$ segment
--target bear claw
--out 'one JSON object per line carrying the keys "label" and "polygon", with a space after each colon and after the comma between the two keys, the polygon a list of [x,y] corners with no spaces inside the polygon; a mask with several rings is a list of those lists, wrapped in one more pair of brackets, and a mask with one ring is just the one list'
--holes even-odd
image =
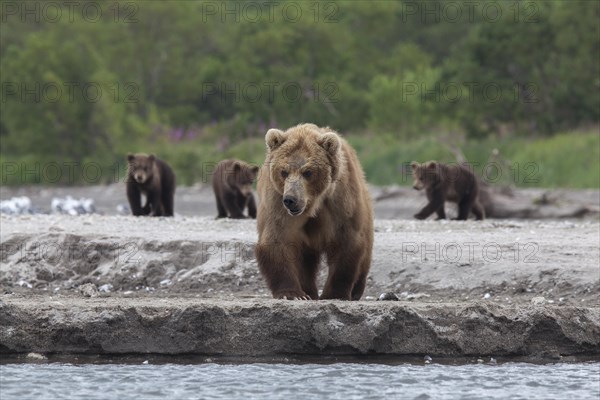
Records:
{"label": "bear claw", "polygon": [[310,296],[309,296],[305,294],[295,294],[291,293],[293,294],[287,294],[276,296],[276,298],[283,300],[311,300]]}

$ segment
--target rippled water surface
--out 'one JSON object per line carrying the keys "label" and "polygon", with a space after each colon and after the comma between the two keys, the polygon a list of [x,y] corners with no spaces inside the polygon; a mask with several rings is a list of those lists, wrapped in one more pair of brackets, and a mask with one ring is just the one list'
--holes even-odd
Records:
{"label": "rippled water surface", "polygon": [[314,364],[199,364],[194,365],[164,364],[159,365],[93,364],[76,365],[61,363],[35,364],[8,364],[0,366],[0,400],[57,399],[207,399],[356,399],[521,399],[600,399],[600,363],[589,363],[536,365],[523,363],[511,363],[496,365],[394,365],[359,363]]}

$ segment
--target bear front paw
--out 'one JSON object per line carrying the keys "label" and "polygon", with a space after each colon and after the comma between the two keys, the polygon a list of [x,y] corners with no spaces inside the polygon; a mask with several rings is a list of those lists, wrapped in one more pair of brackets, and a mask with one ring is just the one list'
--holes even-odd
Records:
{"label": "bear front paw", "polygon": [[423,220],[427,217],[419,213],[417,214],[415,214],[414,217],[415,218],[419,220]]}
{"label": "bear front paw", "polygon": [[291,300],[311,300],[311,297],[302,291],[295,291],[291,290],[293,291],[280,291],[273,294],[274,299]]}

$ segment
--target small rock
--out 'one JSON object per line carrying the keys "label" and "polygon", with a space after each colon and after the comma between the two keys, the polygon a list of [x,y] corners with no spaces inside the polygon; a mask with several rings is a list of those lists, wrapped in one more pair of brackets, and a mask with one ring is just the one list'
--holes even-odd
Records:
{"label": "small rock", "polygon": [[481,364],[485,362],[484,361],[483,359],[477,359],[477,363]]}
{"label": "small rock", "polygon": [[85,297],[97,297],[99,294],[98,290],[95,284],[91,283],[86,283],[84,284],[79,286],[78,291]]}
{"label": "small rock", "polygon": [[399,301],[399,299],[394,293],[390,292],[385,292],[380,295],[378,299],[380,301]]}
{"label": "small rock", "polygon": [[543,296],[536,296],[538,297],[534,297],[531,299],[531,303],[535,305],[540,305],[544,304],[546,300],[545,299]]}
{"label": "small rock", "polygon": [[142,364],[145,365],[149,364],[149,362],[150,361],[146,360],[145,361],[144,360]]}
{"label": "small rock", "polygon": [[103,292],[108,293],[112,291],[113,287],[113,285],[109,283],[107,284],[102,285],[97,289],[101,292]]}
{"label": "small rock", "polygon": [[425,361],[432,361],[432,359],[429,355],[425,355],[424,358]]}
{"label": "small rock", "polygon": [[490,356],[489,364],[497,365],[495,364],[497,364],[497,360],[495,358],[491,357]]}
{"label": "small rock", "polygon": [[33,352],[26,354],[26,358],[32,360],[45,360],[48,358],[42,354]]}
{"label": "small rock", "polygon": [[30,289],[33,287],[29,282],[23,280],[19,280],[16,284],[22,287],[24,287],[24,286]]}
{"label": "small rock", "polygon": [[372,296],[365,296],[365,300],[374,300],[374,297]]}
{"label": "small rock", "polygon": [[490,299],[492,297],[490,293],[485,293],[485,296],[484,294],[483,299]]}

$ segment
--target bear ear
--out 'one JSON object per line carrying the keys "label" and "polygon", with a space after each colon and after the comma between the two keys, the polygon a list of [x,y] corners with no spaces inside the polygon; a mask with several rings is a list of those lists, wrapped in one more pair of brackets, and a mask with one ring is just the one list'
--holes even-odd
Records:
{"label": "bear ear", "polygon": [[251,170],[254,174],[257,174],[259,170],[259,167],[257,166],[253,166],[252,165]]}
{"label": "bear ear", "polygon": [[268,130],[265,137],[265,141],[268,149],[273,150],[280,146],[285,141],[284,132],[278,129],[273,128]]}
{"label": "bear ear", "polygon": [[410,163],[412,170],[418,169],[417,168],[419,167],[419,163],[415,161],[413,161],[412,163],[411,161],[411,165]]}
{"label": "bear ear", "polygon": [[233,168],[234,172],[239,172],[241,169],[241,164],[237,161],[235,161],[233,165]]}
{"label": "bear ear", "polygon": [[435,169],[437,166],[437,162],[435,161],[431,161],[427,163],[427,168],[430,169]]}
{"label": "bear ear", "polygon": [[128,153],[127,156],[127,160],[130,162],[132,162],[135,158],[134,154],[130,153]]}
{"label": "bear ear", "polygon": [[317,140],[318,144],[326,150],[330,155],[335,156],[340,148],[340,140],[337,134],[332,132],[328,132],[321,135],[321,137]]}
{"label": "bear ear", "polygon": [[151,162],[155,161],[156,157],[154,154],[150,154],[148,158]]}

